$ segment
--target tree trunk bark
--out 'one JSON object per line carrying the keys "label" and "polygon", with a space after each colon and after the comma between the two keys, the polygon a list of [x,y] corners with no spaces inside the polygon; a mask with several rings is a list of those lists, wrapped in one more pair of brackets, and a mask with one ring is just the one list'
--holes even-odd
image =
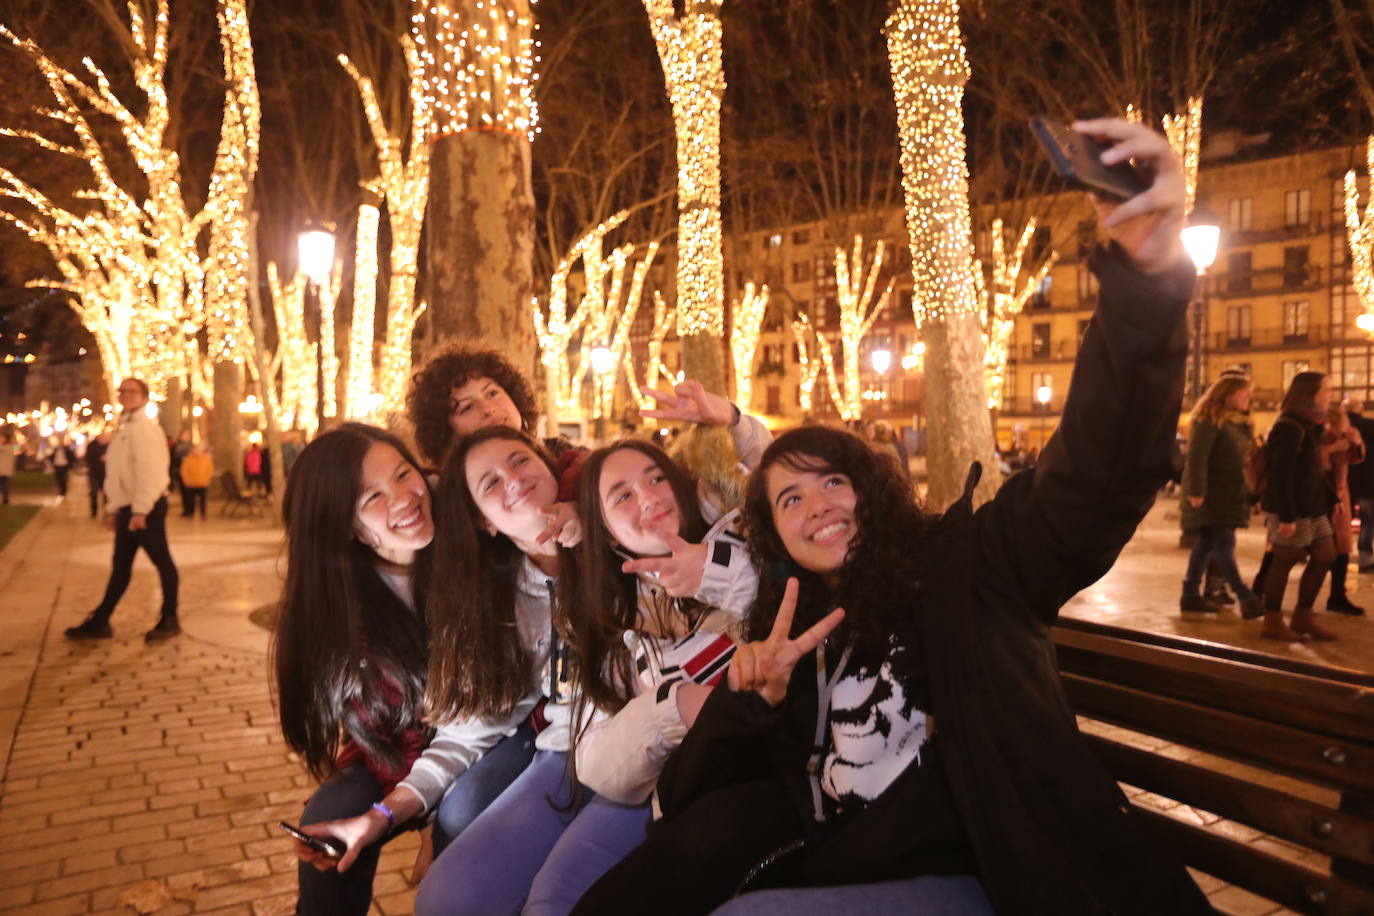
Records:
{"label": "tree trunk bark", "polygon": [[172,439],[176,439],[185,426],[184,421],[183,386],[181,376],[174,376],[166,380],[166,397],[159,409],[158,419],[161,427],[166,435]]}
{"label": "tree trunk bark", "polygon": [[928,433],[927,465],[928,479],[927,508],[941,512],[961,495],[970,466],[975,460],[983,463],[983,477],[975,495],[975,506],[992,497],[1000,483],[998,468],[990,462],[994,449],[993,430],[984,392],[981,328],[976,314],[963,313],[927,323],[922,329],[922,338],[927,346],[925,379],[928,392],[926,416]]}
{"label": "tree trunk bark", "polygon": [[[707,334],[682,337],[680,341],[683,368],[686,378],[694,379],[700,382],[706,390],[725,396],[728,392],[725,375],[725,356],[722,338]],[[743,412],[748,410],[748,405],[738,405]]]}
{"label": "tree trunk bark", "polygon": [[244,386],[241,366],[229,361],[216,361],[213,367],[214,393],[214,406],[211,425],[213,463],[218,474],[227,470],[232,472],[242,488],[244,482],[243,474],[242,423],[238,409],[243,397]]}
{"label": "tree trunk bark", "polygon": [[535,351],[530,302],[533,295],[534,204],[531,184],[530,143],[523,137],[500,131],[471,130],[437,141],[433,157],[426,229],[429,283],[429,321],[436,341],[460,337],[482,341],[499,350],[523,373],[533,374]]}

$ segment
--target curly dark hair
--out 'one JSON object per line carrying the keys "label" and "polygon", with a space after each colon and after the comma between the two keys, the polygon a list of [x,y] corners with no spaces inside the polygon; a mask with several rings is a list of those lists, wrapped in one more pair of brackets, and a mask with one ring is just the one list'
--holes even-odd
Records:
{"label": "curly dark hair", "polygon": [[524,431],[533,433],[539,415],[536,401],[529,379],[499,352],[473,341],[460,340],[448,343],[431,352],[424,363],[412,376],[406,397],[406,414],[414,428],[416,443],[424,458],[434,467],[440,466],[452,446],[455,434],[450,424],[453,390],[476,378],[489,378],[502,388],[514,403],[522,418]]}
{"label": "curly dark hair", "polygon": [[[848,431],[812,425],[785,432],[769,446],[749,480],[743,508],[744,526],[760,577],[757,598],[745,621],[749,639],[765,639],[771,630],[788,578],[797,577],[800,586],[793,630],[801,633],[836,606],[846,608],[846,616],[835,637],[839,642],[855,637],[859,660],[884,654],[893,635],[904,645],[914,645],[916,604],[920,585],[923,548],[937,519],[921,510],[912,491],[895,466]],[[858,530],[839,573],[837,585],[832,589],[818,574],[801,568],[790,556],[774,524],[767,483],[769,469],[780,464],[794,470],[847,475],[855,491]]]}

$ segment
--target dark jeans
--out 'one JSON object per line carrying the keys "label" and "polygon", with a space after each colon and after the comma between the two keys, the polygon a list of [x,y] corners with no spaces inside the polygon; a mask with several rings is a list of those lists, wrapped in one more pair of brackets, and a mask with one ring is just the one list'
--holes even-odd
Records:
{"label": "dark jeans", "polygon": [[[392,834],[363,849],[350,868],[342,874],[334,870],[321,871],[303,861],[298,864],[299,897],[297,911],[298,916],[366,916],[372,900],[372,885],[382,846],[391,838]],[[383,796],[380,786],[362,764],[354,764],[335,773],[322,783],[308,801],[301,818],[302,825],[357,816],[367,812],[372,804],[380,801]]]}
{"label": "dark jeans", "polygon": [[103,475],[97,476],[88,473],[88,496],[90,504],[90,508],[91,518],[96,518],[98,514],[103,496],[103,487],[104,479]]}
{"label": "dark jeans", "polygon": [[195,513],[198,503],[200,516],[203,520],[206,516],[208,488],[183,486],[184,512],[183,517],[192,517]]}
{"label": "dark jeans", "polygon": [[1355,510],[1360,522],[1360,530],[1358,538],[1358,552],[1364,556],[1374,552],[1374,498],[1363,498],[1355,501]]}
{"label": "dark jeans", "polygon": [[1198,595],[1209,559],[1214,562],[1218,571],[1241,601],[1251,600],[1255,595],[1241,577],[1237,567],[1235,554],[1236,540],[1235,528],[1229,526],[1210,525],[1200,528],[1191,552],[1183,586],[1184,595]]}
{"label": "dark jeans", "polygon": [[169,550],[166,533],[167,499],[163,497],[159,499],[147,517],[147,528],[132,532],[129,527],[132,516],[131,506],[120,507],[116,513],[113,567],[104,596],[92,616],[108,620],[126,590],[131,578],[133,564],[137,551],[142,548],[156,567],[160,578],[163,600],[161,613],[163,618],[175,618],[177,613],[178,572]]}
{"label": "dark jeans", "polygon": [[10,476],[6,475],[0,475],[0,504],[9,504],[10,500]]}
{"label": "dark jeans", "polygon": [[58,494],[62,496],[66,495],[68,487],[69,466],[53,466],[54,473]]}

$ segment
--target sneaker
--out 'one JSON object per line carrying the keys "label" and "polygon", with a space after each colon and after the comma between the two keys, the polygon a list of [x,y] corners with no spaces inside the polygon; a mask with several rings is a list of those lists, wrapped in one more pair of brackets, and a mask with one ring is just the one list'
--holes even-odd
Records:
{"label": "sneaker", "polygon": [[1326,609],[1328,612],[1332,612],[1354,616],[1365,616],[1364,608],[1354,605],[1345,595],[1338,598],[1332,598],[1327,602]]}
{"label": "sneaker", "polygon": [[74,640],[92,640],[112,638],[112,631],[107,618],[98,617],[93,612],[82,624],[64,629],[64,634],[66,638]]}
{"label": "sneaker", "polygon": [[155,643],[179,635],[181,631],[178,620],[174,617],[165,617],[160,619],[157,625],[146,633],[144,638],[146,643]]}
{"label": "sneaker", "polygon": [[1180,598],[1179,606],[1182,613],[1187,614],[1205,614],[1214,616],[1220,613],[1222,606],[1210,600],[1199,595],[1185,595]]}

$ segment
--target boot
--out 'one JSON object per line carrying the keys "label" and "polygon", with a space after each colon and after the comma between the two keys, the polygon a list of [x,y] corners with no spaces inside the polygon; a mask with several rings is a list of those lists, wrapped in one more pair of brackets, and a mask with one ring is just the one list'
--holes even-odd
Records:
{"label": "boot", "polygon": [[64,634],[66,638],[74,640],[92,640],[112,638],[112,631],[107,618],[93,611],[81,624],[64,629]]}
{"label": "boot", "polygon": [[146,643],[155,643],[179,635],[181,631],[178,620],[175,616],[167,616],[163,615],[157,625],[146,633],[144,638]]}
{"label": "boot", "polygon": [[1241,602],[1240,612],[1242,617],[1247,620],[1259,618],[1264,614],[1264,610],[1262,601],[1258,595],[1256,595]]}
{"label": "boot", "polygon": [[1317,625],[1315,621],[1313,609],[1309,607],[1299,607],[1295,609],[1291,627],[1292,632],[1313,640],[1324,641],[1335,640],[1336,636]]}
{"label": "boot", "polygon": [[1185,594],[1181,596],[1179,604],[1180,612],[1185,615],[1203,614],[1214,618],[1222,611],[1222,606],[1209,599],[1197,594]]}
{"label": "boot", "polygon": [[1273,554],[1272,550],[1266,550],[1263,555],[1260,567],[1252,584],[1252,590],[1255,594],[1257,598],[1263,598],[1264,586],[1268,572],[1272,564]]}
{"label": "boot", "polygon": [[1209,564],[1205,579],[1203,594],[1206,599],[1218,605],[1228,606],[1235,603],[1235,598],[1230,594],[1224,581]]}
{"label": "boot", "polygon": [[1356,615],[1363,615],[1363,610],[1349,601],[1346,591],[1346,584],[1350,559],[1348,554],[1339,554],[1335,557],[1330,571],[1331,579],[1331,585],[1326,610],[1335,612]]}
{"label": "boot", "polygon": [[1283,622],[1282,611],[1266,611],[1260,635],[1263,637],[1288,642],[1304,642],[1304,637],[1290,628]]}

